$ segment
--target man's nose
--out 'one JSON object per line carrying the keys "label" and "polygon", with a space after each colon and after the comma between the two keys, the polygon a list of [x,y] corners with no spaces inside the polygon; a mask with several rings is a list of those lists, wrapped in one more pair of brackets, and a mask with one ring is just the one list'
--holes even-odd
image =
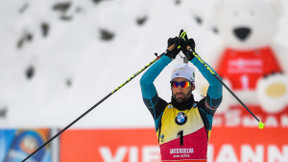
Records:
{"label": "man's nose", "polygon": [[182,92],[183,90],[183,89],[180,85],[176,88],[176,92]]}

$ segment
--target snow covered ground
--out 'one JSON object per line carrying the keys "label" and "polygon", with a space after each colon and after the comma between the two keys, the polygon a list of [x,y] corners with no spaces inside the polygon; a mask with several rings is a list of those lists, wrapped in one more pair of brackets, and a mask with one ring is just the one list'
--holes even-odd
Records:
{"label": "snow covered ground", "polygon": [[[95,104],[155,58],[154,53],[161,53],[165,51],[167,39],[178,35],[180,29],[185,29],[189,35],[196,40],[198,54],[213,45],[213,32],[205,28],[205,23],[200,24],[195,20],[195,16],[204,16],[213,0],[179,0],[179,4],[174,0],[104,0],[100,1],[84,0],[0,0],[0,115],[0,127],[64,127]],[[143,103],[141,96],[139,81],[141,74],[97,107],[72,127],[98,128],[145,127],[153,127],[154,123],[150,114]],[[164,99],[169,100],[171,95],[169,81],[171,70],[176,63],[180,63],[183,60],[179,57],[163,71],[155,83],[159,93]],[[277,40],[281,42],[287,41],[288,34],[287,29],[288,25],[287,21],[281,21],[281,26]],[[71,5],[64,11],[57,10],[56,4],[63,4],[67,3]],[[287,20],[287,13],[282,20]],[[47,33],[43,32],[48,28]]]}

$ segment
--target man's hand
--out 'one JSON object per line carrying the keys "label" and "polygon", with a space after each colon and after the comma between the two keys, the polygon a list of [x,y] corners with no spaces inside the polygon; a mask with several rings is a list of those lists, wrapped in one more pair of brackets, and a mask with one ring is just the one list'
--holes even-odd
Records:
{"label": "man's hand", "polygon": [[173,49],[171,51],[167,49],[166,53],[165,55],[169,57],[169,58],[173,60],[174,58],[175,60],[175,58],[180,51],[182,49],[177,47],[180,45],[180,47],[182,43],[183,45],[183,39],[178,38],[180,37],[175,37],[173,38],[169,38],[168,41],[168,48],[172,45],[174,44],[175,45]]}
{"label": "man's hand", "polygon": [[189,40],[187,35],[185,35],[184,39],[182,37],[182,40],[184,40],[182,44],[181,47],[181,49],[184,54],[189,61],[190,61],[194,58],[194,54],[193,56],[192,52],[188,51],[187,47],[189,46],[192,50],[193,49],[194,52],[195,50],[195,43],[193,39],[191,37]]}

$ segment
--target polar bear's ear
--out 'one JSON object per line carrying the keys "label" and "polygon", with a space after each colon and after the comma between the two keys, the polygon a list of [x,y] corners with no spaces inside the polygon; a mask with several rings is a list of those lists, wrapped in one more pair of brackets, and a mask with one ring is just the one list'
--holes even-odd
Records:
{"label": "polar bear's ear", "polygon": [[267,0],[268,2],[273,8],[275,12],[278,17],[282,16],[284,13],[283,14],[284,10],[283,5],[281,1],[279,0]]}
{"label": "polar bear's ear", "polygon": [[217,33],[218,33],[218,25],[219,25],[218,23],[222,12],[221,12],[226,5],[225,4],[224,0],[217,0],[213,1],[211,6],[210,7],[210,12],[206,15],[208,15],[208,22],[207,26],[208,26],[213,29],[214,32]]}
{"label": "polar bear's ear", "polygon": [[215,0],[211,6],[211,19],[216,19],[216,20],[220,17],[221,13],[221,12],[223,9],[224,6],[225,8],[225,4],[224,0]]}

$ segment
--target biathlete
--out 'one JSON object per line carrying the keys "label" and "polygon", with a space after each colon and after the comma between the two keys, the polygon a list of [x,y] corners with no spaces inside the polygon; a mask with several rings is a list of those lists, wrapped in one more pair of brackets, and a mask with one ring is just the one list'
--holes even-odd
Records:
{"label": "biathlete", "polygon": [[[195,43],[193,39],[189,39],[185,35],[185,39],[177,37],[171,38],[168,39],[168,47],[175,43],[176,47],[181,46],[181,48],[175,48],[171,51],[167,50],[166,54],[164,55],[145,72],[141,78],[140,82],[143,100],[146,106],[152,115],[154,120],[160,151],[162,162],[173,161],[181,162],[182,161],[188,162],[207,161],[207,154],[208,142],[212,126],[213,116],[222,101],[222,85],[200,61],[204,61],[199,57],[195,57],[191,52],[187,50],[187,46],[190,46],[195,51]],[[195,70],[187,64],[180,64],[172,71],[172,75],[170,80],[171,84],[172,96],[171,102],[167,102],[158,96],[157,91],[153,83],[160,73],[178,54],[181,50],[189,61],[199,70],[208,82],[209,86],[205,97],[199,101],[195,101],[192,92],[195,88]],[[210,69],[217,73],[210,67]]]}

